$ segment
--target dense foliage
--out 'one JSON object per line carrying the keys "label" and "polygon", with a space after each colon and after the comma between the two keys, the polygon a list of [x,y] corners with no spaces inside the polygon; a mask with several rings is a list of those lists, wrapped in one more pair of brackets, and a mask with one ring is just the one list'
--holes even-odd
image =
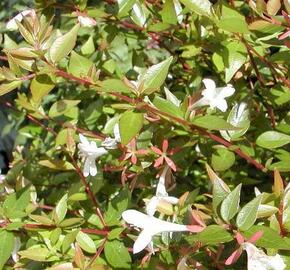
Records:
{"label": "dense foliage", "polygon": [[[290,269],[290,188],[287,184],[290,168],[290,117],[289,113],[290,89],[289,71],[290,25],[290,2],[286,0],[211,1],[207,0],[114,0],[99,1],[78,0],[21,0],[0,2],[0,102],[1,150],[9,160],[9,170],[2,167],[0,203],[0,269],[48,269],[53,270],[88,269],[242,269]],[[13,151],[8,149],[8,140],[13,141]]]}

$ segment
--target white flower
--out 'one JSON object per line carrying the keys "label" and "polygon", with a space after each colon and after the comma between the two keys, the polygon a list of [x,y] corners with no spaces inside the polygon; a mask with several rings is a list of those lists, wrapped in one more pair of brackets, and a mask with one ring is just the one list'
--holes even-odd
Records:
{"label": "white flower", "polygon": [[115,124],[114,129],[114,138],[108,137],[106,137],[104,141],[103,141],[101,145],[107,149],[115,149],[117,148],[117,144],[121,142],[121,140],[119,128],[119,124],[117,124],[119,123]]}
{"label": "white flower", "polygon": [[248,270],[281,270],[285,269],[286,266],[282,258],[278,253],[274,256],[269,256],[267,255],[261,250],[251,243],[247,242],[241,245],[243,245],[243,249],[246,250],[248,258]]}
{"label": "white flower", "polygon": [[92,27],[96,25],[96,21],[92,18],[87,16],[81,15],[79,15],[78,18],[78,20],[81,26],[86,27]]}
{"label": "white flower", "polygon": [[81,134],[79,136],[81,143],[77,144],[80,151],[81,155],[85,157],[85,162],[83,171],[85,178],[89,175],[94,176],[97,174],[97,168],[95,163],[97,158],[109,152],[103,147],[97,147],[96,142],[92,141],[91,142],[85,137]]}
{"label": "white flower", "polygon": [[181,101],[174,95],[165,87],[164,89],[166,97],[166,99],[176,106],[179,107],[180,107]]}
{"label": "white flower", "polygon": [[123,211],[122,217],[127,223],[142,229],[142,232],[140,233],[133,246],[133,253],[135,254],[141,251],[149,245],[152,246],[152,239],[154,235],[159,234],[163,232],[180,232],[184,231],[199,232],[203,230],[204,228],[200,226],[182,225],[165,221],[142,213],[136,210],[130,210]]}
{"label": "white flower", "polygon": [[163,170],[161,175],[159,179],[159,182],[157,186],[156,192],[156,196],[153,196],[150,200],[146,206],[146,211],[148,215],[153,216],[155,213],[158,205],[162,200],[172,204],[177,204],[179,200],[178,198],[170,196],[169,197],[167,191],[166,193],[165,182],[166,174],[168,170],[169,167],[167,165]]}
{"label": "white flower", "polygon": [[227,97],[229,97],[233,95],[235,91],[235,89],[230,85],[223,87],[216,88],[216,85],[214,81],[210,79],[204,79],[203,82],[206,88],[202,91],[202,98],[192,105],[191,109],[192,108],[209,105],[211,109],[217,108],[223,112],[227,111],[227,103],[225,99]]}
{"label": "white flower", "polygon": [[16,30],[18,29],[18,25],[17,25],[16,21],[21,22],[23,18],[23,17],[30,16],[36,16],[36,13],[34,9],[27,9],[17,14],[17,15],[7,22],[6,27],[7,30]]}

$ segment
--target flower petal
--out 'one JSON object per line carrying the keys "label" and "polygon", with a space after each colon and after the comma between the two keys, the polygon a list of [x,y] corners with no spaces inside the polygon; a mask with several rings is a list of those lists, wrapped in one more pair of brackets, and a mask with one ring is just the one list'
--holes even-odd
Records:
{"label": "flower petal", "polygon": [[220,99],[215,103],[217,103],[215,107],[216,107],[223,112],[225,112],[227,109],[228,108],[227,103],[225,99]]}
{"label": "flower petal", "polygon": [[86,145],[87,147],[89,145],[89,141],[86,137],[81,134],[79,134],[79,138],[82,144]]}
{"label": "flower petal", "polygon": [[147,215],[136,210],[129,209],[131,210],[127,210],[122,213],[122,217],[127,223],[140,228],[144,228],[147,224],[147,226],[149,225],[150,227],[150,221],[148,220],[151,218]]}
{"label": "flower petal", "polygon": [[172,169],[172,170],[176,172],[177,169],[175,163],[169,158],[165,156],[165,159],[167,163]]}
{"label": "flower petal", "polygon": [[164,153],[158,148],[154,146],[151,146],[152,152],[153,150],[156,154],[161,155]]}
{"label": "flower petal", "polygon": [[179,202],[179,199],[175,197],[171,196],[166,196],[168,197],[163,197],[162,199],[170,203],[175,205],[176,204]]}
{"label": "flower petal", "polygon": [[217,88],[217,92],[219,96],[219,97],[224,98],[232,96],[234,94],[235,90],[233,87],[234,86],[228,85],[225,87],[223,87]]}
{"label": "flower petal", "polygon": [[154,215],[156,211],[157,206],[159,202],[159,199],[155,196],[153,197],[152,197],[146,206],[146,211],[149,216],[154,216]]}
{"label": "flower petal", "polygon": [[146,246],[150,244],[152,240],[152,236],[150,232],[150,231],[145,229],[140,233],[133,246],[133,254],[139,253],[141,251],[145,248],[146,248]]}
{"label": "flower petal", "polygon": [[161,156],[155,160],[154,166],[155,168],[158,167],[162,164],[163,164],[164,158],[165,157]]}
{"label": "flower petal", "polygon": [[86,158],[85,160],[83,172],[83,173],[86,178],[90,173],[90,162],[91,162],[89,158]]}
{"label": "flower petal", "polygon": [[90,166],[90,175],[92,176],[96,176],[97,174],[97,167],[94,159],[91,159]]}
{"label": "flower petal", "polygon": [[233,252],[230,256],[230,258],[229,256],[225,262],[225,265],[230,265],[234,263],[238,260],[242,253],[242,249],[240,248],[239,248]]}
{"label": "flower petal", "polygon": [[216,88],[215,80],[214,82],[212,79],[206,78],[202,80],[203,84],[205,85],[206,89],[210,89],[215,90]]}

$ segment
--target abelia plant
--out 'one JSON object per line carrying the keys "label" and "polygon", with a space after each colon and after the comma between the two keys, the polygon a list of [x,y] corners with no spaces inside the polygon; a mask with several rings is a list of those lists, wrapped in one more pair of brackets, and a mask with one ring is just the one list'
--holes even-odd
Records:
{"label": "abelia plant", "polygon": [[0,161],[0,269],[94,270],[111,269],[236,269],[262,270],[290,269],[290,154],[289,150],[290,138],[289,105],[290,98],[289,61],[290,5],[288,0],[227,1],[223,0],[113,0],[97,1],[75,0],[62,1],[20,0],[1,2],[0,23],[0,125],[1,129],[0,152],[3,157]]}

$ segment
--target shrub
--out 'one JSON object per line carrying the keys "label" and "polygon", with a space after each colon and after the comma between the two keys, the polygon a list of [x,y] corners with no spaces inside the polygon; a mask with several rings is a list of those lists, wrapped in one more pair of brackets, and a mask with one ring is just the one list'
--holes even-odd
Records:
{"label": "shrub", "polygon": [[290,252],[289,189],[287,173],[290,169],[289,74],[289,60],[290,6],[287,0],[252,1],[167,0],[45,1],[34,1],[1,2],[1,39],[0,98],[3,122],[1,134],[4,141],[10,133],[14,144],[12,153],[6,151],[10,161],[9,171],[1,176],[0,269],[245,269],[288,269]]}

